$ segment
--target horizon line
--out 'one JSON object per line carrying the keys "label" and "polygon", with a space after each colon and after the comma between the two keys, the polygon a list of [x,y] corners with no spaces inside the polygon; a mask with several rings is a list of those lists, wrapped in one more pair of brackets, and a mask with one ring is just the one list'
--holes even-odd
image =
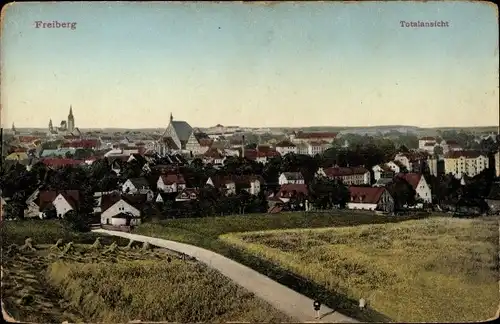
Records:
{"label": "horizon line", "polygon": [[[283,126],[246,126],[234,125],[226,126],[222,125],[222,127],[231,127],[255,129],[276,129],[313,128],[336,128],[345,129],[368,128],[386,127],[387,128],[414,128],[425,129],[448,128],[498,128],[500,132],[500,125],[473,125],[463,126],[465,125],[457,126],[423,126],[390,124],[392,125],[384,125],[346,126],[324,125]],[[169,126],[151,127],[133,127],[135,128],[127,127],[95,127],[77,126],[74,128],[83,129],[128,129],[132,130],[151,129],[165,129]],[[15,126],[14,122],[15,129],[45,129],[48,127],[26,126]],[[203,129],[216,127],[216,125],[212,126],[192,126],[193,129],[197,128],[201,128]],[[1,128],[11,130],[11,127],[0,127]]]}

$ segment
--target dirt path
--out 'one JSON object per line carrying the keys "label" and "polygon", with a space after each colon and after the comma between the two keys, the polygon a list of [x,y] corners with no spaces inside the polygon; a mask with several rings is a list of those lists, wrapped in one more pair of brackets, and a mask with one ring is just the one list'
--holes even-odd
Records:
{"label": "dirt path", "polygon": [[137,241],[150,243],[150,244],[186,254],[195,258],[199,261],[218,271],[230,279],[289,316],[301,322],[316,323],[326,322],[327,323],[358,323],[360,322],[337,312],[325,306],[321,306],[321,320],[315,320],[315,313],[313,310],[313,300],[292,290],[249,268],[212,251],[186,244],[173,241],[122,232],[99,229],[93,231],[99,233],[123,237]]}

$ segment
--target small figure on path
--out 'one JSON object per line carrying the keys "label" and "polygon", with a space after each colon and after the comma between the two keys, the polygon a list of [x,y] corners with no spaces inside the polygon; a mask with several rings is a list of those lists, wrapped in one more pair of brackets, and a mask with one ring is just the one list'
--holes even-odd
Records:
{"label": "small figure on path", "polygon": [[315,309],[316,314],[315,318],[318,319],[320,318],[320,314],[321,302],[317,300],[315,301],[314,301],[313,305],[314,311]]}
{"label": "small figure on path", "polygon": [[360,298],[359,302],[359,306],[360,310],[364,310],[366,306],[366,302],[364,298]]}

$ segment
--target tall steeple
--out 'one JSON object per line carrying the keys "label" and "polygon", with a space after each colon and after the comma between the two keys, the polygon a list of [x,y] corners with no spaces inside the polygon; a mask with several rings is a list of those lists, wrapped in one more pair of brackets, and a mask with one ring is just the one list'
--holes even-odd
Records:
{"label": "tall steeple", "polygon": [[173,121],[173,115],[171,112],[170,117],[170,121]]}
{"label": "tall steeple", "polygon": [[72,110],[72,106],[70,104],[70,109],[68,117],[67,128],[68,132],[73,132],[75,127],[75,123],[73,114]]}
{"label": "tall steeple", "polygon": [[15,134],[16,130],[14,123],[12,123],[12,132],[14,132]]}
{"label": "tall steeple", "polygon": [[49,127],[48,125],[49,131],[53,131],[53,126],[52,119],[50,119],[49,122]]}

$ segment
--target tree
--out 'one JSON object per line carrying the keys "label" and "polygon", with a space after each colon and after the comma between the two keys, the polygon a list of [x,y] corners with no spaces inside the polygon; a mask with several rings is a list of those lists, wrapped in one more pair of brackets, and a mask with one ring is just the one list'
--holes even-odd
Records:
{"label": "tree", "polygon": [[86,217],[79,213],[74,210],[69,210],[63,217],[63,218],[62,222],[65,227],[73,231],[80,232],[86,232],[90,230],[90,226],[88,222]]}
{"label": "tree", "polygon": [[386,186],[386,188],[394,199],[394,206],[396,210],[402,209],[405,205],[409,206],[413,206],[416,202],[415,198],[416,196],[416,192],[413,188],[405,179],[400,177],[396,177],[393,181]]}
{"label": "tree", "polygon": [[350,198],[350,194],[348,188],[340,181],[336,180],[332,180],[325,177],[320,177],[315,179],[310,183],[309,188],[311,202],[316,208],[321,209],[330,209],[334,207],[345,208],[346,205]]}

